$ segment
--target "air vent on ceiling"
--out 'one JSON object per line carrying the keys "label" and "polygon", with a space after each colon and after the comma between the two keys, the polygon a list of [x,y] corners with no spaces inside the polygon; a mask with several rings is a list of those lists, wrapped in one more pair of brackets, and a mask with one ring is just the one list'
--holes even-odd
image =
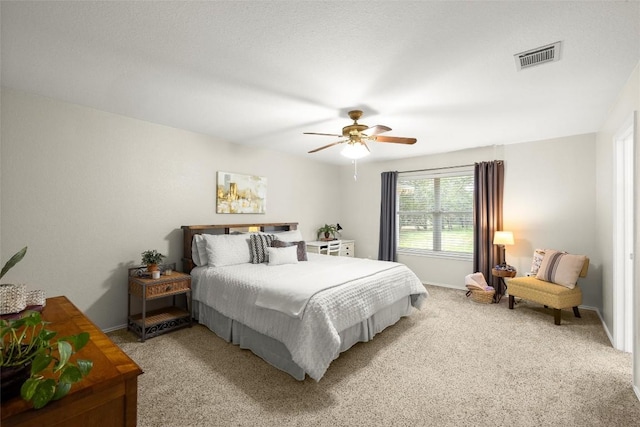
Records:
{"label": "air vent on ceiling", "polygon": [[519,53],[514,55],[518,72],[523,69],[550,62],[554,62],[560,60],[560,51],[561,43],[559,40],[558,42]]}

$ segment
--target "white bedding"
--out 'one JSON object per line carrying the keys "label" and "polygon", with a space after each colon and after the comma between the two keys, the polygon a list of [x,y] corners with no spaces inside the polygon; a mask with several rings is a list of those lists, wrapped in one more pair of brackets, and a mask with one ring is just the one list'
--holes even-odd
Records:
{"label": "white bedding", "polygon": [[[312,296],[323,290],[359,279],[365,279],[373,275],[389,269],[406,267],[402,264],[345,257],[328,258],[324,256],[313,262],[307,262],[301,265],[280,266],[267,269],[268,275],[254,277],[255,285],[259,287],[258,296],[256,302],[257,306],[279,311],[292,317],[301,318],[308,302]],[[332,261],[330,268],[323,261]]]}
{"label": "white bedding", "polygon": [[281,280],[285,277],[289,288],[293,282],[290,278],[299,279],[301,287],[309,271],[328,270],[337,264],[343,271],[351,265],[358,270],[361,261],[371,261],[345,257],[336,257],[308,253],[309,261],[275,266],[264,264],[243,264],[220,267],[198,267],[192,270],[193,299],[205,303],[229,318],[236,320],[261,333],[281,341],[291,353],[292,359],[314,379],[318,380],[323,376],[332,360],[338,357],[340,349],[339,332],[367,318],[380,309],[409,295],[416,295],[413,305],[419,309],[428,295],[425,288],[415,274],[404,265],[395,263],[382,263],[386,268],[363,279],[338,279],[342,284],[334,284],[328,289],[311,292],[312,296],[305,304],[300,318],[293,317],[280,311],[256,306],[261,290],[270,279]]}

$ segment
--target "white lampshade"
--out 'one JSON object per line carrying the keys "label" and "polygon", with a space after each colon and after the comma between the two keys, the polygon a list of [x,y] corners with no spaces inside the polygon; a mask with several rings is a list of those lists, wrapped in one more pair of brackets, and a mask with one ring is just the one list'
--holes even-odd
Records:
{"label": "white lampshade", "polygon": [[366,146],[358,142],[349,142],[344,148],[341,152],[341,156],[342,155],[350,159],[359,159],[364,157],[370,154],[370,153]]}
{"label": "white lampshade", "polygon": [[514,243],[513,233],[509,231],[496,231],[494,235],[493,244],[496,245],[513,245]]}

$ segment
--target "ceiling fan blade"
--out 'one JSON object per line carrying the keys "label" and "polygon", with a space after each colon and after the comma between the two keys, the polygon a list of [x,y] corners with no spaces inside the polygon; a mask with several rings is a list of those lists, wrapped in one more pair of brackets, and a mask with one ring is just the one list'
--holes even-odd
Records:
{"label": "ceiling fan blade", "polygon": [[317,148],[308,152],[309,153],[314,153],[321,150],[346,142],[345,140],[340,140],[342,141],[337,141],[333,143]]}
{"label": "ceiling fan blade", "polygon": [[310,135],[314,135],[329,136],[338,137],[342,137],[345,135],[339,134],[335,134],[321,133],[309,132],[305,132],[303,134]]}
{"label": "ceiling fan blade", "polygon": [[392,130],[392,129],[386,126],[380,125],[377,125],[370,127],[363,132],[367,135],[372,136],[377,135]]}
{"label": "ceiling fan blade", "polygon": [[410,144],[414,144],[418,141],[414,138],[397,137],[389,136],[377,136],[373,139],[377,142],[393,143]]}

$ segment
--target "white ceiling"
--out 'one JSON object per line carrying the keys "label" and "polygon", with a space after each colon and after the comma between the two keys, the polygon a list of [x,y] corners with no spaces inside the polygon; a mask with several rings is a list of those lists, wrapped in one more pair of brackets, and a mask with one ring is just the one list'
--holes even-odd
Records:
{"label": "white ceiling", "polygon": [[[1,85],[136,118],[211,135],[226,141],[284,151],[336,164],[349,164],[336,146],[312,155],[307,151],[334,141],[332,137],[302,135],[306,132],[340,133],[342,127],[351,123],[345,112],[357,106],[365,112],[361,124],[391,126],[389,135],[418,138],[415,146],[373,143],[371,160],[393,159],[498,144],[508,144],[597,131],[640,57],[640,5],[639,1],[565,2],[417,2],[395,1],[360,2],[278,1],[147,2],[1,2]],[[513,54],[562,40],[562,60],[517,72]]]}

